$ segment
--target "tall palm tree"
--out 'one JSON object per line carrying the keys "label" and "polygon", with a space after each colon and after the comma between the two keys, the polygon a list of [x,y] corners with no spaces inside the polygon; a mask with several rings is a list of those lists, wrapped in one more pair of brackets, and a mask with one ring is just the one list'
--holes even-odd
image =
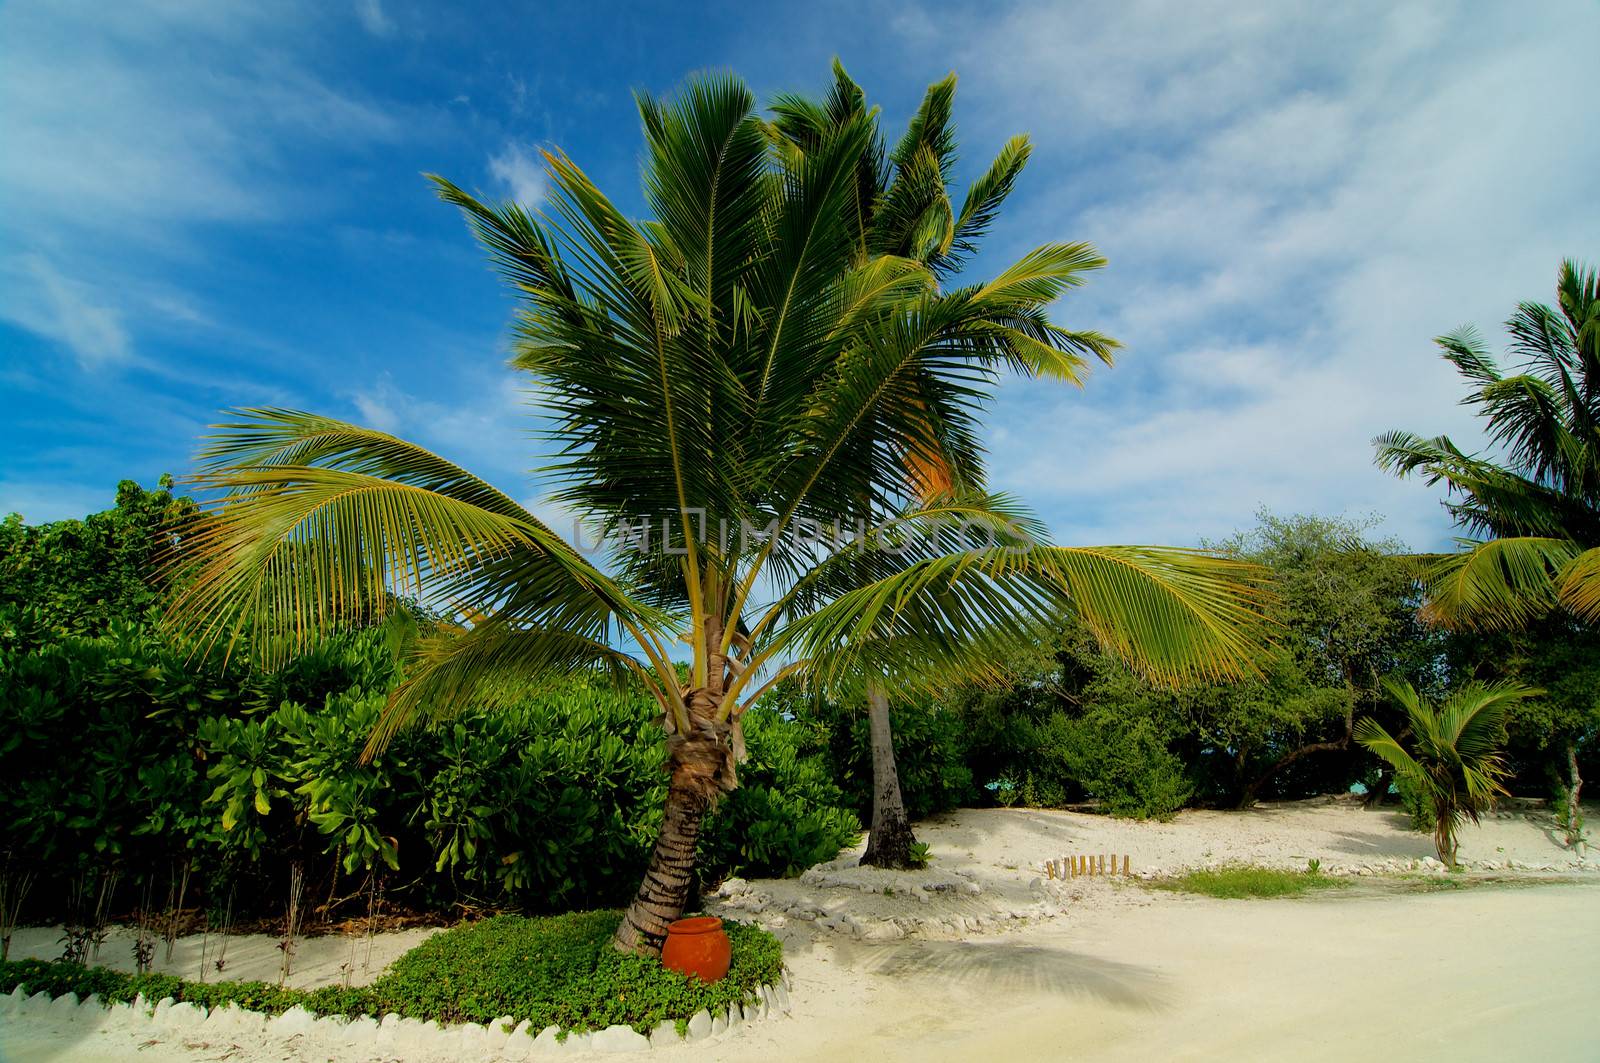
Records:
{"label": "tall palm tree", "polygon": [[[950,278],[977,250],[1026,163],[1032,148],[1027,136],[1014,136],[968,190],[958,214],[949,181],[959,149],[952,120],[956,78],[953,73],[929,87],[918,110],[892,152],[877,132],[866,142],[857,161],[849,211],[854,261],[861,264],[874,254],[889,254],[916,261],[935,277]],[[855,688],[867,705],[871,735],[872,807],[868,844],[860,862],[881,867],[909,867],[915,838],[898,781],[889,698],[883,678],[867,676]],[[772,127],[785,150],[798,154],[817,149],[851,124],[874,117],[863,91],[836,58],[833,64],[834,84],[824,101],[782,94],[774,103]],[[901,487],[928,507],[956,500],[972,506],[983,469],[966,463],[962,453],[915,451],[908,454]],[[1040,313],[1029,325],[1031,334],[1048,336],[1051,347],[1072,352],[1082,359],[1074,366],[1048,357],[1029,372],[1079,383],[1090,356],[1110,365],[1117,342],[1096,332],[1060,330]]]}
{"label": "tall palm tree", "polygon": [[[567,155],[547,153],[551,195],[542,208],[487,204],[439,177],[438,194],[458,208],[520,300],[512,364],[530,376],[548,419],[554,501],[613,531],[603,565],[589,559],[505,493],[437,455],[385,433],[292,410],[247,410],[207,440],[198,481],[213,492],[208,525],[194,537],[195,578],[174,605],[174,618],[210,638],[245,638],[268,665],[332,627],[383,612],[397,592],[464,621],[464,632],[419,640],[370,745],[375,750],[401,726],[519,697],[531,686],[585,670],[635,674],[661,705],[669,779],[662,828],[640,887],[617,932],[618,948],[654,953],[688,899],[700,822],[719,796],[737,785],[741,714],[775,682],[790,676],[828,683],[866,674],[927,679],[940,665],[963,674],[994,639],[1029,637],[1034,618],[1072,610],[1155,672],[1231,674],[1251,667],[1264,621],[1253,569],[1218,558],[1153,547],[1068,548],[1008,540],[960,542],[944,527],[887,564],[872,541],[845,543],[838,528],[920,527],[941,519],[904,481],[917,455],[940,455],[955,469],[982,469],[977,418],[1000,370],[1072,376],[1084,357],[1045,309],[1101,260],[1084,244],[1044,244],[986,281],[947,288],[926,264],[888,249],[861,249],[855,190],[876,129],[869,114],[844,123],[801,151],[781,141],[734,76],[695,76],[671,101],[640,97],[648,220],[626,218]],[[686,643],[691,659],[682,679],[672,654]]]}
{"label": "tall palm tree", "polygon": [[1430,484],[1445,483],[1450,499],[1446,507],[1470,535],[1461,552],[1438,561],[1428,576],[1426,616],[1453,627],[1516,628],[1559,608],[1586,624],[1600,621],[1600,282],[1595,271],[1568,259],[1559,270],[1556,307],[1524,302],[1506,324],[1512,357],[1520,363],[1512,376],[1504,373],[1470,326],[1434,341],[1472,387],[1463,402],[1485,418],[1496,456],[1467,454],[1446,437],[1428,439],[1406,432],[1392,432],[1376,439],[1378,465],[1402,476],[1419,470]]}
{"label": "tall palm tree", "polygon": [[1355,739],[1394,767],[1398,778],[1410,785],[1431,808],[1435,825],[1434,838],[1439,858],[1454,867],[1457,853],[1457,830],[1463,818],[1478,822],[1480,813],[1490,808],[1495,798],[1506,793],[1501,782],[1507,773],[1501,753],[1505,737],[1506,712],[1511,704],[1538,692],[1513,684],[1471,684],[1457,691],[1439,707],[1429,704],[1408,682],[1386,679],[1383,685],[1406,713],[1413,742],[1410,752],[1372,717],[1363,718],[1355,727]]}

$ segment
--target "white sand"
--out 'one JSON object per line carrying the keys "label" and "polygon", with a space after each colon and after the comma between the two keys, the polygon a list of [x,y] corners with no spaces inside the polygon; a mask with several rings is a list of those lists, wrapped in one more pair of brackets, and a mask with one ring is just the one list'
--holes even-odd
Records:
{"label": "white sand", "polygon": [[[1465,829],[1461,854],[1470,861],[1551,869],[1494,874],[1534,883],[1417,895],[1365,888],[1289,901],[1219,901],[1146,889],[1117,878],[1036,883],[1044,859],[1077,853],[1130,854],[1135,868],[1167,871],[1232,861],[1302,867],[1311,858],[1340,871],[1399,866],[1430,855],[1429,838],[1409,832],[1396,812],[1366,813],[1348,802],[1308,802],[1237,813],[1184,813],[1171,824],[1137,824],[1058,812],[971,809],[917,827],[936,855],[929,871],[909,876],[825,866],[798,880],[753,882],[712,903],[728,915],[764,922],[783,938],[794,983],[794,1013],[712,1042],[651,1050],[664,1061],[770,1059],[1319,1059],[1590,1060],[1600,1058],[1600,1037],[1588,1021],[1599,1005],[1600,861],[1578,859],[1559,845],[1547,814],[1515,815]],[[374,1060],[390,1058],[319,1042],[312,1036],[219,1044],[162,1034],[94,1033],[29,1017],[0,1032],[0,1059],[22,1063],[92,1060]],[[348,938],[301,943],[299,985],[338,982],[348,958]],[[276,976],[276,941],[229,945],[228,977]],[[381,936],[373,956],[396,956],[425,932]]]}

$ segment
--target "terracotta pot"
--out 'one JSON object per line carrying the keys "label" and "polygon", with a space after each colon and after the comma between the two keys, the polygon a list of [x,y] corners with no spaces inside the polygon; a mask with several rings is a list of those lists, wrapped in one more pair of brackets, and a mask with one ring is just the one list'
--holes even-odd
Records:
{"label": "terracotta pot", "polygon": [[695,917],[675,921],[669,925],[668,934],[661,956],[663,966],[700,979],[709,983],[718,981],[726,975],[731,961],[731,946],[720,919],[715,917]]}

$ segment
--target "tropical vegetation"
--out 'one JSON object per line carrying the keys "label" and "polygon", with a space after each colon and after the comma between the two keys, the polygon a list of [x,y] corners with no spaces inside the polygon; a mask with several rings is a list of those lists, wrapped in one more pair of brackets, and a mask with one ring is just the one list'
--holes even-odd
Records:
{"label": "tropical vegetation", "polygon": [[1390,680],[1385,683],[1389,693],[1404,710],[1410,734],[1410,749],[1374,719],[1363,719],[1354,732],[1358,742],[1393,766],[1403,789],[1411,792],[1430,814],[1438,857],[1450,867],[1456,863],[1458,825],[1467,818],[1475,822],[1504,793],[1507,770],[1502,753],[1508,705],[1534,692],[1515,684],[1468,684],[1436,707],[1405,682]]}
{"label": "tropical vegetation", "polygon": [[[1376,440],[1378,464],[1402,476],[1415,472],[1447,489],[1447,508],[1468,535],[1460,552],[1436,560],[1427,576],[1426,616],[1437,623],[1460,629],[1518,634],[1511,662],[1570,656],[1577,669],[1560,669],[1562,693],[1545,701],[1542,713],[1567,764],[1565,823],[1570,842],[1581,837],[1579,752],[1600,733],[1600,704],[1594,696],[1593,651],[1600,614],[1600,279],[1593,268],[1568,259],[1558,269],[1555,306],[1525,301],[1506,323],[1515,370],[1507,374],[1472,327],[1436,338],[1437,345],[1471,387],[1463,403],[1482,417],[1492,450],[1484,454],[1467,453],[1447,437],[1425,438],[1409,432],[1392,432]],[[1569,652],[1573,644],[1587,644],[1576,655]]]}
{"label": "tropical vegetation", "polygon": [[[440,722],[470,707],[507,705],[564,676],[599,673],[640,683],[662,712],[668,779],[657,845],[618,935],[618,948],[654,953],[689,899],[702,820],[738,783],[745,711],[776,681],[911,688],[984,670],[991,649],[1074,615],[1107,646],[1158,677],[1244,674],[1258,656],[1262,598],[1250,566],[1213,555],[1155,547],[1052,547],[1012,502],[982,493],[978,414],[1001,371],[1075,380],[1106,341],[1054,325],[1047,309],[1102,261],[1086,244],[1043,244],[984,281],[944,282],[1004,200],[1011,178],[976,183],[955,223],[940,225],[940,200],[899,220],[892,203],[864,230],[857,189],[877,144],[876,111],[856,110],[802,143],[776,135],[736,77],[699,76],[668,102],[640,96],[648,221],[628,220],[569,157],[547,154],[551,193],[543,210],[488,205],[439,177],[440,196],[458,207],[520,300],[514,364],[533,379],[550,426],[552,500],[610,533],[606,567],[595,564],[508,495],[439,456],[382,432],[293,410],[244,410],[207,441],[198,482],[212,500],[180,550],[187,576],[171,614],[183,632],[208,646],[247,642],[258,663],[272,668],[329,631],[382,617],[401,594],[448,621],[418,639],[366,747],[374,756],[409,722]],[[892,157],[908,194],[948,165],[936,119],[949,100],[945,90],[931,95]],[[907,470],[927,466],[950,480],[932,499],[908,486]],[[692,659],[684,673],[672,656],[686,642]]]}

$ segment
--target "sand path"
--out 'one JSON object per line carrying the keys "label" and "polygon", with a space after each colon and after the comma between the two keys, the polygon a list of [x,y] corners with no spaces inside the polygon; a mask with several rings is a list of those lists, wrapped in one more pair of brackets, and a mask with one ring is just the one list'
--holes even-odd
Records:
{"label": "sand path", "polygon": [[[888,894],[830,881],[846,871],[783,882],[753,882],[724,902],[732,915],[764,921],[783,938],[794,984],[793,1012],[716,1041],[654,1049],[643,1057],[667,1063],[744,1060],[954,1060],[1023,1059],[1338,1060],[1367,1056],[1389,1060],[1600,1060],[1600,1037],[1590,1018],[1600,1006],[1600,874],[1559,847],[1539,817],[1507,817],[1470,830],[1465,851],[1482,862],[1511,859],[1552,870],[1513,875],[1526,885],[1490,885],[1432,893],[1405,893],[1359,880],[1351,889],[1286,901],[1222,901],[1149,890],[1133,881],[1090,880],[1040,890],[1037,860],[1071,851],[1132,852],[1135,867],[1177,868],[1233,860],[1301,866],[1309,858],[1350,865],[1425,855],[1427,844],[1390,813],[1363,813],[1348,805],[1273,807],[1246,814],[1192,813],[1166,825],[1138,825],[1062,813],[970,810],[920,828],[949,879],[980,884],[977,893],[932,888],[920,899],[901,886]],[[63,1063],[92,1060],[361,1061],[393,1060],[305,1040],[204,1044],[175,1035],[107,1035],[29,1017],[0,1029],[0,1059],[8,1063]],[[334,940],[307,949],[298,982],[336,981],[350,948]],[[923,920],[906,938],[868,940],[894,918]],[[854,927],[793,913],[809,903],[821,911],[862,917]],[[270,963],[239,942],[229,969]],[[982,932],[953,929],[963,918],[984,920]],[[380,956],[400,950],[399,940],[379,944]]]}

